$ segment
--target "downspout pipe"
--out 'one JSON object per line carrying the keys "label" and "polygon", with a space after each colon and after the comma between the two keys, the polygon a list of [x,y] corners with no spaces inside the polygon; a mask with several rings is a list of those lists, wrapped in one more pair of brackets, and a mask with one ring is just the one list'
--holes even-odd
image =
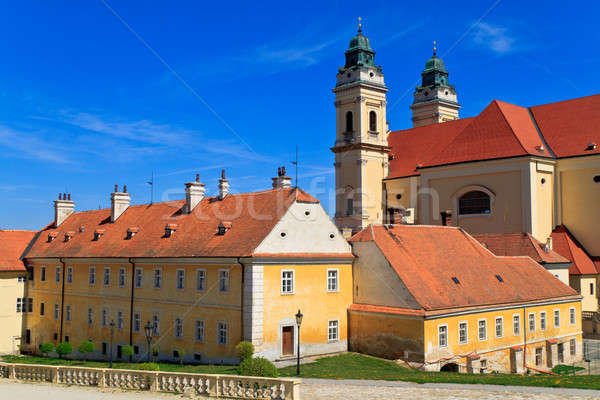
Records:
{"label": "downspout pipe", "polygon": [[62,281],[61,294],[61,299],[60,320],[59,339],[58,343],[63,342],[63,335],[64,313],[64,309],[65,287],[65,274],[66,268],[65,263],[63,258],[59,258],[59,262],[62,264],[61,268],[60,277]]}

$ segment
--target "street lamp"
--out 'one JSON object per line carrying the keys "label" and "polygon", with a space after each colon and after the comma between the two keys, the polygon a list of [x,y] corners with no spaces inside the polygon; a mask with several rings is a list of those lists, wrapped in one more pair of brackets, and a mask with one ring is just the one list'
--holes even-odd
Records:
{"label": "street lamp", "polygon": [[110,355],[110,368],[113,368],[113,347],[114,329],[115,325],[114,320],[111,320],[110,325],[109,323],[110,329],[110,349],[109,347]]}
{"label": "street lamp", "polygon": [[144,328],[146,339],[148,343],[148,362],[151,362],[150,355],[151,357],[151,345],[153,329],[153,326],[150,321],[147,321],[147,323],[144,327]]}
{"label": "street lamp", "polygon": [[298,333],[297,336],[298,336],[297,341],[297,374],[299,377],[300,373],[300,329],[303,317],[303,315],[299,309],[296,315],[295,315],[297,326]]}

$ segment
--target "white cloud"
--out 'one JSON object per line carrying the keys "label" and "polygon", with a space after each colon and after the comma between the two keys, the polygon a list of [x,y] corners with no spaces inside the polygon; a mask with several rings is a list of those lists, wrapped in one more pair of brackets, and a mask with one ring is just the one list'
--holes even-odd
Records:
{"label": "white cloud", "polygon": [[483,22],[476,22],[473,28],[473,41],[495,53],[501,55],[511,52],[515,49],[515,39],[509,35],[508,28],[496,26]]}
{"label": "white cloud", "polygon": [[38,133],[37,137],[34,133],[20,130],[16,130],[5,126],[0,126],[0,150],[8,156],[29,159],[66,164],[72,162],[65,155],[63,150],[58,148],[56,145],[43,139]]}

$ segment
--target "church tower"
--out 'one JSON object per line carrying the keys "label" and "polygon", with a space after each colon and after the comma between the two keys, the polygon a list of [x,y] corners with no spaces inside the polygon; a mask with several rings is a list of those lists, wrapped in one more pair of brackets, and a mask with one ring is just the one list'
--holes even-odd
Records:
{"label": "church tower", "polygon": [[335,154],[336,190],[336,208],[335,221],[340,229],[357,231],[373,223],[382,223],[384,206],[383,184],[382,180],[388,175],[388,154],[390,149],[387,144],[386,97],[387,88],[384,83],[384,77],[381,67],[374,64],[374,54],[368,38],[363,35],[359,18],[358,34],[350,40],[349,48],[345,53],[346,61],[344,67],[339,68],[336,85],[333,91],[336,97],[336,140],[332,150]]}
{"label": "church tower", "polygon": [[433,56],[426,63],[425,69],[422,73],[422,84],[416,88],[414,95],[414,102],[410,107],[412,110],[412,115],[413,127],[416,127],[458,119],[460,106],[457,101],[457,95],[454,86],[448,83],[448,73],[445,68],[443,61],[436,56],[436,47],[434,42]]}

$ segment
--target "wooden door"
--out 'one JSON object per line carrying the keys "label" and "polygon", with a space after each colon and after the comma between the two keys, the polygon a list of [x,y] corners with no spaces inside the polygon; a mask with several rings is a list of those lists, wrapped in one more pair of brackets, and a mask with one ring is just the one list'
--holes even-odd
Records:
{"label": "wooden door", "polygon": [[285,326],[287,327],[282,327],[282,354],[285,355],[293,355],[294,338],[293,327],[291,326]]}

